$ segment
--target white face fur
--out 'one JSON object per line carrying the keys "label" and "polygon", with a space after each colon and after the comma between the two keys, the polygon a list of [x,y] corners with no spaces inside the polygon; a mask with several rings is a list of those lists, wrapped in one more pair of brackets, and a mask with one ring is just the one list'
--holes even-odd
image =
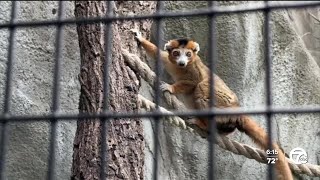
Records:
{"label": "white face fur", "polygon": [[176,49],[172,50],[172,55],[175,59],[176,62],[178,66],[182,67],[186,67],[187,66],[189,61],[191,60],[192,56],[192,51],[188,49],[187,49],[179,48],[181,49]]}
{"label": "white face fur", "polygon": [[198,43],[194,42],[196,46],[196,49],[194,51],[190,49],[182,48],[183,47],[179,48],[172,49],[170,45],[170,42],[169,42],[165,45],[164,49],[167,50],[171,50],[171,54],[174,59],[179,67],[186,67],[188,64],[192,59],[193,53],[197,54],[199,51],[200,50],[199,45]]}

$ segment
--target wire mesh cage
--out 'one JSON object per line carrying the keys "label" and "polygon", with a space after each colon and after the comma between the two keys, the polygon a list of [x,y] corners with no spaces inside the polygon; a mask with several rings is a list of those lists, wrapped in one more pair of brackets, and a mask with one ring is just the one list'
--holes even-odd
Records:
{"label": "wire mesh cage", "polygon": [[[271,81],[272,77],[271,70],[272,59],[271,55],[272,47],[271,30],[270,25],[271,19],[270,12],[274,10],[294,8],[303,8],[320,6],[320,2],[288,2],[281,4],[268,2],[250,5],[218,6],[212,1],[208,1],[208,7],[206,8],[178,12],[164,11],[164,1],[158,1],[156,13],[152,14],[135,16],[115,16],[113,11],[109,10],[105,17],[97,17],[85,19],[67,19],[63,18],[63,14],[65,6],[63,1],[59,1],[58,18],[54,20],[30,21],[16,21],[17,17],[17,2],[12,0],[10,22],[0,24],[0,29],[9,29],[9,41],[7,51],[7,65],[5,79],[4,100],[3,109],[0,115],[1,130],[0,153],[0,180],[5,179],[4,173],[6,164],[5,158],[7,153],[8,136],[8,122],[15,122],[44,121],[50,122],[50,141],[47,179],[54,179],[56,152],[55,148],[57,144],[56,138],[57,134],[57,122],[61,120],[78,120],[90,118],[97,118],[103,121],[101,136],[106,138],[107,134],[106,126],[108,119],[117,118],[154,118],[156,123],[155,129],[156,133],[159,131],[159,121],[161,117],[176,116],[186,117],[189,116],[205,116],[211,118],[210,125],[211,132],[215,132],[215,116],[221,115],[258,114],[267,116],[267,132],[272,132],[272,124],[271,117],[275,114],[306,113],[320,113],[320,106],[306,107],[285,107],[277,108],[272,105],[272,88]],[[266,72],[265,71],[266,106],[263,108],[258,108],[250,110],[243,109],[231,110],[224,110],[213,108],[209,111],[201,111],[197,110],[185,112],[176,111],[173,113],[164,113],[159,110],[160,98],[161,93],[160,88],[160,60],[155,60],[155,71],[156,77],[155,92],[155,98],[156,110],[152,112],[142,112],[136,113],[122,112],[118,113],[110,112],[107,103],[105,103],[103,112],[96,114],[80,114],[60,113],[59,100],[61,85],[59,81],[61,77],[61,60],[63,43],[63,26],[70,25],[91,23],[104,23],[108,26],[116,21],[137,20],[152,19],[156,25],[156,46],[163,47],[161,40],[163,36],[161,29],[163,25],[163,19],[168,18],[185,17],[204,16],[209,18],[209,32],[208,37],[209,41],[208,48],[212,50],[208,52],[209,68],[215,73],[215,62],[217,58],[216,29],[216,17],[221,15],[250,12],[255,12],[257,11],[263,12],[265,18],[264,25],[264,45]],[[54,63],[53,84],[51,110],[50,114],[44,115],[16,115],[10,113],[10,101],[12,97],[12,80],[15,57],[15,35],[18,28],[42,28],[46,26],[52,26],[56,28]],[[215,169],[215,145],[209,145],[208,171],[208,179],[217,179],[213,169]],[[105,65],[111,59],[112,34],[111,28],[105,28],[106,37],[105,52]],[[153,166],[153,179],[162,179],[157,176],[158,164],[159,143],[157,137],[154,142],[155,154],[155,166]],[[108,66],[104,66],[104,71],[106,74],[104,77],[104,102],[108,102],[109,82],[107,77],[109,72]],[[105,151],[102,151],[101,172],[101,179],[106,179],[105,169],[107,164]],[[273,165],[269,163],[268,174],[268,179],[274,179]],[[211,144],[214,144],[215,133],[211,133],[208,139]],[[268,133],[269,143],[270,150],[272,147],[272,133]],[[102,138],[101,149],[106,149],[106,139]],[[107,1],[107,7],[112,9],[114,5],[114,1]],[[213,86],[210,86],[210,97],[214,96]],[[214,101],[211,97],[210,107],[214,107]],[[209,84],[215,84],[212,77]]]}

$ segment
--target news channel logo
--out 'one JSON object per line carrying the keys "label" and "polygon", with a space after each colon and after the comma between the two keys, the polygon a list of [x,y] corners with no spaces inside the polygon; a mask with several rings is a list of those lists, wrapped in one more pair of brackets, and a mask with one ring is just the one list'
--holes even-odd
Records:
{"label": "news channel logo", "polygon": [[308,162],[308,156],[305,150],[299,147],[292,149],[290,152],[289,158],[296,164],[304,164]]}

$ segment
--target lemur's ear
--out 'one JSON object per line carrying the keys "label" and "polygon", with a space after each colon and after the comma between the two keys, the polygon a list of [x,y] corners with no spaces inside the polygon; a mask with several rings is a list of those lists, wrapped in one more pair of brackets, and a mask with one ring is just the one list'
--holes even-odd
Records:
{"label": "lemur's ear", "polygon": [[168,51],[172,50],[172,46],[170,45],[170,41],[168,41],[164,46],[164,50],[167,51]]}
{"label": "lemur's ear", "polygon": [[200,47],[198,43],[196,42],[194,42],[195,48],[193,50],[196,54],[200,51]]}

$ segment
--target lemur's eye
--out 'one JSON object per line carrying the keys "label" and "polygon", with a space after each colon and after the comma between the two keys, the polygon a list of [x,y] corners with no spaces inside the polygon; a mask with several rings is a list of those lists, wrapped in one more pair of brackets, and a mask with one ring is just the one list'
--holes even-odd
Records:
{"label": "lemur's eye", "polygon": [[192,53],[191,55],[191,52],[187,52],[186,55],[187,57],[191,57]]}
{"label": "lemur's eye", "polygon": [[180,55],[180,52],[178,51],[173,51],[172,53],[173,57],[174,55],[175,57]]}

